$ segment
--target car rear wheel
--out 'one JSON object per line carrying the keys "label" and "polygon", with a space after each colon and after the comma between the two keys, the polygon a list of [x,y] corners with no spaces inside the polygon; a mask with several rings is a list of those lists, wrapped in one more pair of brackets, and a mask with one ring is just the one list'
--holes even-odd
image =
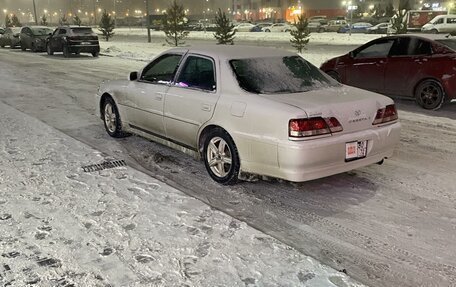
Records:
{"label": "car rear wheel", "polygon": [[26,51],[26,48],[24,44],[22,42],[20,45],[22,51]]}
{"label": "car rear wheel", "polygon": [[206,169],[213,180],[224,185],[231,185],[237,182],[240,167],[240,162],[237,149],[232,139],[227,132],[222,129],[218,128],[209,132],[205,140],[203,154],[204,161]]}
{"label": "car rear wheel", "polygon": [[270,29],[266,29],[265,32],[271,32]]}
{"label": "car rear wheel", "polygon": [[69,49],[67,45],[64,45],[63,48],[63,56],[66,58],[68,58],[70,55]]}
{"label": "car rear wheel", "polygon": [[37,51],[36,47],[34,43],[32,43],[31,46],[31,51],[35,53],[37,52]]}
{"label": "car rear wheel", "polygon": [[415,92],[415,98],[418,104],[425,109],[431,110],[435,110],[439,109],[442,105],[444,101],[445,96],[444,95],[443,89],[438,81],[432,80],[426,80],[418,85]]}
{"label": "car rear wheel", "polygon": [[46,50],[48,55],[53,55],[54,53],[49,43],[46,45]]}
{"label": "car rear wheel", "polygon": [[94,57],[98,57],[99,56],[99,52],[92,52],[92,56]]}
{"label": "car rear wheel", "polygon": [[124,136],[126,135],[122,132],[120,115],[118,111],[117,107],[112,98],[109,97],[104,100],[102,107],[102,114],[105,128],[108,134],[112,137],[119,138]]}

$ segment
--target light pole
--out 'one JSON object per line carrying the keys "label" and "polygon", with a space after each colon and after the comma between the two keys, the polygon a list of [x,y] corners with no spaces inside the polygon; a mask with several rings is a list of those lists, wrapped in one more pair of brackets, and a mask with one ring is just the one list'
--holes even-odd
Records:
{"label": "light pole", "polygon": [[117,25],[117,20],[116,22],[117,18],[117,14],[116,5],[117,0],[113,0],[113,5],[114,5],[113,9],[114,19],[114,27],[118,26]]}
{"label": "light pole", "polygon": [[37,26],[38,22],[36,8],[35,0],[33,0],[33,5],[34,13],[35,23]]}
{"label": "light pole", "polygon": [[151,43],[151,39],[150,22],[149,5],[149,0],[144,1],[146,2],[146,14],[145,12],[146,16],[147,30],[148,38],[148,43]]}

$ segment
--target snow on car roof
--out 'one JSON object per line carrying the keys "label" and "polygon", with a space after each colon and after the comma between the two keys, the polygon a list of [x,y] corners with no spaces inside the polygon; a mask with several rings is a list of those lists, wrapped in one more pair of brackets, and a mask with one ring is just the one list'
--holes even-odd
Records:
{"label": "snow on car roof", "polygon": [[182,48],[178,48],[170,49],[178,52],[182,52],[186,50],[190,52],[209,56],[214,58],[227,59],[257,58],[264,57],[287,56],[297,55],[294,53],[279,49],[266,47],[243,46],[237,45],[202,45],[200,46],[196,46],[190,47],[186,49]]}
{"label": "snow on car roof", "polygon": [[431,40],[437,40],[452,39],[456,39],[456,37],[449,34],[435,34],[417,33],[409,33],[411,34],[392,35],[387,37],[416,37],[423,38]]}

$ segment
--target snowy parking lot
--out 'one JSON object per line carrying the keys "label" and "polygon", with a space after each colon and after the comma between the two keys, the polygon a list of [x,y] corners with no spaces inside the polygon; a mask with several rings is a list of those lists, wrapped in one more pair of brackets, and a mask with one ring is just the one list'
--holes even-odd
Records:
{"label": "snowy parking lot", "polygon": [[[456,168],[456,108],[454,102],[437,111],[423,111],[413,101],[397,100],[402,127],[401,141],[393,157],[381,165],[374,165],[347,173],[298,184],[272,180],[245,182],[232,187],[219,186],[209,179],[202,163],[184,154],[137,137],[115,140],[106,135],[101,122],[94,114],[94,93],[102,80],[127,77],[128,73],[139,69],[156,54],[166,49],[157,33],[153,44],[144,43],[144,29],[131,33],[128,28],[119,31],[112,42],[102,42],[101,58],[82,55],[66,59],[60,54],[50,56],[0,48],[1,154],[0,191],[0,282],[20,286],[28,280],[40,286],[94,286],[166,286],[184,284],[192,286],[329,286],[356,286],[358,281],[370,286],[450,286],[456,284],[456,179],[454,175]],[[316,34],[303,56],[317,66],[327,59],[344,53],[374,37],[370,35],[339,35],[335,33]],[[80,166],[104,162],[109,159],[125,160],[127,167],[84,174]],[[283,35],[269,38],[239,34],[239,42],[282,46],[289,49]],[[205,35],[197,34],[189,43],[209,42]]]}

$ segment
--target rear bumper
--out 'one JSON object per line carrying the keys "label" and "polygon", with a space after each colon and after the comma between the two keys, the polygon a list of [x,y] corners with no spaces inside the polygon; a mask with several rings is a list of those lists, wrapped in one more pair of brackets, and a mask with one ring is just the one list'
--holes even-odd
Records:
{"label": "rear bumper", "polygon": [[67,47],[71,53],[79,52],[88,53],[100,52],[100,46],[98,45],[71,45]]}
{"label": "rear bumper", "polygon": [[[307,141],[293,142],[282,143],[278,145],[278,156],[279,168],[274,176],[291,181],[298,182],[305,181],[328,176],[348,171],[378,162],[387,157],[392,156],[395,147],[399,141],[401,124],[399,122],[370,130],[363,131],[336,136],[327,137],[319,139]],[[367,157],[346,163],[345,159],[345,146],[347,142],[357,141],[367,140],[368,144]]]}

